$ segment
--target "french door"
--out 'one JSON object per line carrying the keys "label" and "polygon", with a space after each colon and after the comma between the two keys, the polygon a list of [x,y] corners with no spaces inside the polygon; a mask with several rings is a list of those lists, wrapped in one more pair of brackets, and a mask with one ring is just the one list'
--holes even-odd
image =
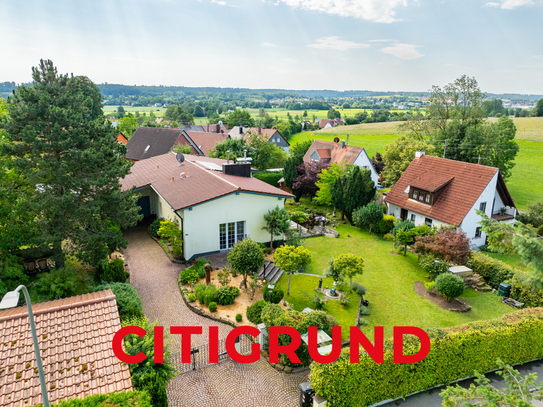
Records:
{"label": "french door", "polygon": [[245,237],[245,221],[240,221],[236,222],[232,222],[220,224],[219,230],[220,244],[220,250],[226,250],[231,248],[239,241],[243,240]]}

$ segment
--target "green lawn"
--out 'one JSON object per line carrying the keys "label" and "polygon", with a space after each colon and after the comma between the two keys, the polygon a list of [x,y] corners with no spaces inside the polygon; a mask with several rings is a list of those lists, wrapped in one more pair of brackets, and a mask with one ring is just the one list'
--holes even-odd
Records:
{"label": "green lawn", "polygon": [[[314,289],[319,287],[319,278],[317,277],[302,275],[291,275],[291,295],[287,295],[288,275],[283,275],[277,284],[285,292],[285,298],[294,309],[298,311],[302,311],[307,307],[315,309],[315,305],[311,301],[315,293]],[[324,306],[324,310],[328,313],[334,316],[342,327],[342,339],[345,340],[349,337],[349,327],[354,325],[360,300],[360,296],[353,292],[350,296],[352,301],[346,306],[341,305],[340,300],[329,300]],[[323,278],[323,286],[331,287],[333,283],[333,278]],[[304,292],[310,296],[305,295]]]}
{"label": "green lawn", "polygon": [[520,255],[512,254],[506,254],[486,252],[484,254],[488,256],[501,261],[511,266],[521,270],[526,269],[531,267],[525,264]]}
{"label": "green lawn", "polygon": [[526,210],[529,203],[543,200],[543,143],[526,141],[518,141],[520,149],[515,160],[515,166],[512,170],[512,176],[506,180],[507,186],[513,198],[518,209]]}
{"label": "green lawn", "polygon": [[[349,252],[363,256],[365,263],[364,274],[353,279],[368,289],[366,297],[370,302],[371,315],[367,317],[370,325],[364,328],[364,332],[371,334],[374,326],[384,326],[386,335],[391,336],[393,326],[407,325],[424,328],[453,326],[479,320],[492,319],[515,310],[502,303],[495,293],[479,293],[468,289],[461,298],[473,307],[469,313],[457,313],[444,310],[429,301],[418,296],[414,291],[414,282],[419,281],[426,282],[426,275],[418,265],[416,256],[411,254],[406,257],[392,253],[393,244],[350,226],[339,226],[340,237],[336,239],[324,237],[305,239],[304,244],[312,253],[312,261],[305,271],[314,274],[321,274],[326,267],[329,259],[342,253]],[[316,288],[319,280],[305,276],[292,276],[291,287],[291,296],[286,297],[295,309],[304,308],[310,302],[304,302],[301,291]],[[324,308],[331,312],[343,326],[348,326],[354,322],[354,315],[341,309],[333,309],[329,302]],[[287,276],[282,276],[279,282],[281,287],[286,287]],[[300,284],[306,279],[312,279],[307,283]]]}

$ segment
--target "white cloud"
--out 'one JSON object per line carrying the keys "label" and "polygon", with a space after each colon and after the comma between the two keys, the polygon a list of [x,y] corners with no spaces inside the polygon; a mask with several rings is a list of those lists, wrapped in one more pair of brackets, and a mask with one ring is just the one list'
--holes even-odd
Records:
{"label": "white cloud", "polygon": [[210,0],[210,2],[221,6],[225,6],[228,4],[224,1],[220,0]]}
{"label": "white cloud", "polygon": [[324,37],[317,39],[315,43],[307,46],[319,49],[332,49],[342,51],[346,51],[351,49],[364,48],[369,48],[370,46],[369,44],[361,43],[357,43],[352,41],[342,40],[341,37],[332,36],[330,37]]}
{"label": "white cloud", "polygon": [[401,43],[397,43],[389,47],[381,48],[381,52],[392,55],[398,58],[406,60],[416,59],[425,56],[417,50],[420,46],[409,44]]}
{"label": "white cloud", "polygon": [[276,44],[264,42],[260,44],[260,46],[267,47],[279,47]]}
{"label": "white cloud", "polygon": [[397,40],[389,39],[378,39],[374,40],[369,40],[368,42],[372,43],[373,42],[377,43],[390,42],[398,42]]}
{"label": "white cloud", "polygon": [[376,22],[389,23],[397,21],[395,9],[400,6],[407,6],[408,0],[276,0],[276,4],[283,3],[289,6],[302,9],[321,12],[333,15],[337,15],[345,17],[353,17]]}
{"label": "white cloud", "polygon": [[537,4],[541,4],[543,3],[539,0],[500,0],[500,2],[499,3],[495,2],[489,2],[485,4],[485,6],[490,7],[498,7],[502,9],[507,9],[509,10],[514,9],[518,7],[525,6],[532,6]]}

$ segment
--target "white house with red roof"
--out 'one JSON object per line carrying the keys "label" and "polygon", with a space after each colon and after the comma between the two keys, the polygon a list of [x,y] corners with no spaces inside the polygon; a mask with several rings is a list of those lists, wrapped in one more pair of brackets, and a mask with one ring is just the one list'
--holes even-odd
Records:
{"label": "white house with red roof", "polygon": [[504,180],[498,168],[428,156],[419,150],[415,158],[385,198],[388,209],[387,213],[402,219],[410,219],[416,226],[424,224],[431,226],[455,226],[464,231],[473,245],[480,246],[485,244],[486,236],[478,223],[482,219],[475,211],[480,210],[493,219],[514,224],[517,211],[513,199],[509,193]]}
{"label": "white house with red roof", "polygon": [[134,187],[140,196],[138,203],[144,216],[155,215],[178,223],[183,233],[183,251],[185,259],[189,260],[201,256],[229,250],[238,241],[250,237],[258,242],[269,243],[271,235],[262,229],[265,224],[263,216],[271,209],[284,206],[284,202],[291,194],[252,177],[250,164],[229,162],[225,160],[191,155],[184,155],[184,160],[180,165],[174,153],[169,153],[136,162],[127,176],[119,181],[124,191]]}
{"label": "white house with red roof", "polygon": [[258,128],[254,127],[252,128],[240,126],[234,126],[228,134],[231,138],[236,139],[242,139],[246,141],[253,135],[257,136],[268,142],[272,143],[278,147],[282,148],[285,152],[289,152],[290,143],[281,134],[276,128],[270,129],[263,128],[259,127]]}

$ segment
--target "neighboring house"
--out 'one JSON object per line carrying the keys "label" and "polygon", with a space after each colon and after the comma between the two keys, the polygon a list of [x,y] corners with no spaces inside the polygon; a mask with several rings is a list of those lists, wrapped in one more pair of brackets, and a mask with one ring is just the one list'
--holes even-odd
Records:
{"label": "neighboring house", "polygon": [[517,210],[500,172],[498,168],[428,156],[419,150],[415,158],[385,198],[388,208],[388,213],[402,219],[409,219],[417,225],[426,224],[430,226],[455,226],[463,230],[477,247],[485,244],[486,236],[478,223],[481,218],[476,214],[476,210],[480,210],[493,219],[514,224]]}
{"label": "neighboring house", "polygon": [[[32,306],[49,399],[52,404],[64,399],[81,398],[91,395],[133,390],[129,366],[120,362],[114,354],[111,345],[114,335],[121,327],[115,296],[110,289],[102,291],[36,304]],[[0,311],[0,406],[7,407],[33,406],[43,403],[26,304],[24,306]]]}
{"label": "neighboring house", "polygon": [[321,129],[322,128],[328,128],[335,127],[339,125],[343,125],[345,120],[338,118],[335,119],[315,119],[315,123],[319,125]]}
{"label": "neighboring house", "polygon": [[117,143],[125,145],[127,144],[128,140],[125,135],[121,132],[120,131],[117,137]]}
{"label": "neighboring house", "polygon": [[[161,155],[170,152],[176,144],[191,144],[184,138],[182,130],[174,129],[165,129],[149,127],[138,127],[126,145],[127,151],[126,158],[131,161],[138,161]],[[195,146],[192,146],[192,154],[200,154]]]}
{"label": "neighboring house", "polygon": [[205,124],[201,126],[200,127],[204,128],[200,131],[211,133],[223,133],[228,135],[229,131],[225,125],[221,123],[216,123],[218,124]]}
{"label": "neighboring house", "polygon": [[280,133],[276,128],[271,129],[257,128],[252,128],[236,126],[230,130],[229,134],[231,138],[236,139],[243,139],[247,141],[250,135],[257,135],[262,138],[266,141],[270,142],[281,148],[288,153],[289,151],[290,144]]}
{"label": "neighboring house", "polygon": [[187,132],[190,131],[204,132],[205,131],[202,125],[188,125],[186,126],[182,126],[177,129],[182,130],[183,130]]}
{"label": "neighboring house", "polygon": [[230,137],[224,133],[214,133],[191,131],[183,132],[184,137],[185,135],[185,139],[189,140],[193,143],[188,142],[192,145],[196,146],[198,152],[207,157],[209,155],[209,151],[214,149],[216,144],[224,141]]}
{"label": "neighboring house", "polygon": [[338,143],[315,140],[304,156],[303,161],[307,163],[314,161],[320,161],[324,163],[351,164],[356,165],[362,168],[367,169],[371,172],[371,178],[375,185],[377,185],[379,180],[379,175],[373,166],[372,161],[367,154],[364,148],[347,145],[343,142]]}
{"label": "neighboring house", "polygon": [[170,153],[134,163],[131,173],[120,181],[123,191],[135,187],[140,196],[138,203],[144,216],[154,215],[177,222],[183,233],[183,251],[185,259],[190,260],[203,255],[227,251],[234,246],[237,241],[250,237],[259,242],[266,243],[270,242],[270,234],[261,229],[265,224],[263,215],[277,206],[283,207],[285,199],[293,196],[251,176],[250,164],[229,163],[225,160],[187,155],[180,166],[174,153]]}

